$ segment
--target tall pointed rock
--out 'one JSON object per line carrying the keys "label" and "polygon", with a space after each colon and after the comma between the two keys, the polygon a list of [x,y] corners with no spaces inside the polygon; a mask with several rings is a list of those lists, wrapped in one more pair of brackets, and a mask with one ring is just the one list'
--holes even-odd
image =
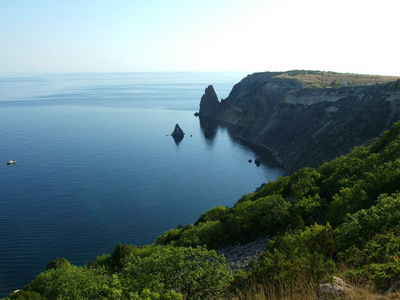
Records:
{"label": "tall pointed rock", "polygon": [[199,116],[204,117],[215,117],[219,110],[220,104],[216,93],[212,85],[209,85],[205,90],[205,92],[201,99],[200,104]]}

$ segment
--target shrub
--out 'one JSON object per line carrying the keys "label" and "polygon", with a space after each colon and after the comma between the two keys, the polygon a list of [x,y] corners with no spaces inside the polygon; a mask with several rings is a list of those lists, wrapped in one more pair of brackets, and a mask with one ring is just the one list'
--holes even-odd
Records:
{"label": "shrub", "polygon": [[40,274],[30,283],[29,283],[25,289],[30,292],[35,292],[48,299],[99,299],[103,298],[110,299],[120,299],[122,292],[118,278],[98,271],[98,270],[86,268],[82,268],[71,265],[70,267],[64,268],[51,269]]}
{"label": "shrub", "polygon": [[222,295],[232,279],[232,272],[226,264],[223,256],[219,256],[214,250],[210,251],[201,247],[192,248],[182,247],[162,246],[154,249],[151,254],[136,261],[123,270],[123,284],[125,287],[140,291],[148,289],[161,295],[176,291],[181,294],[187,299],[207,299],[216,298]]}
{"label": "shrub", "polygon": [[21,290],[12,293],[8,295],[6,299],[13,300],[46,300],[46,298],[42,297],[39,293],[28,291]]}
{"label": "shrub", "polygon": [[117,268],[121,269],[125,266],[128,259],[132,257],[134,247],[131,245],[124,245],[120,243],[119,242],[117,246],[116,246],[112,255],[112,259]]}
{"label": "shrub", "polygon": [[315,224],[302,231],[297,231],[293,233],[287,233],[283,236],[276,237],[269,242],[268,249],[262,256],[258,264],[250,271],[251,277],[260,283],[265,283],[269,285],[281,285],[294,286],[300,281],[322,281],[327,275],[332,273],[335,268],[335,264],[333,258],[335,255],[335,248],[332,227],[328,224],[325,226]]}
{"label": "shrub", "polygon": [[71,265],[71,264],[67,259],[63,258],[57,258],[49,262],[46,266],[45,270],[57,269],[59,268],[70,267]]}
{"label": "shrub", "polygon": [[207,211],[207,212],[202,214],[196,222],[195,225],[197,225],[197,224],[209,221],[216,221],[220,219],[221,219],[222,216],[224,216],[227,210],[226,207],[221,206],[217,206]]}
{"label": "shrub", "polygon": [[373,236],[381,232],[385,229],[395,228],[400,222],[400,194],[394,194],[391,196],[384,194],[377,199],[377,204],[367,209],[363,209],[358,211],[352,215],[348,215],[344,223],[339,226],[335,231],[335,239],[340,250],[343,251],[353,246],[360,247],[364,246]]}
{"label": "shrub", "polygon": [[243,242],[247,242],[266,235],[271,235],[275,234],[279,231],[285,229],[290,219],[289,207],[292,206],[279,195],[271,195],[252,201],[246,201],[237,203],[221,222],[223,227],[224,235],[226,243]]}
{"label": "shrub", "polygon": [[224,235],[220,221],[209,221],[202,223],[200,223],[196,226],[191,226],[186,230],[182,232],[178,240],[173,244],[176,246],[194,247],[199,246],[207,246],[207,248],[212,249],[218,248],[223,243]]}

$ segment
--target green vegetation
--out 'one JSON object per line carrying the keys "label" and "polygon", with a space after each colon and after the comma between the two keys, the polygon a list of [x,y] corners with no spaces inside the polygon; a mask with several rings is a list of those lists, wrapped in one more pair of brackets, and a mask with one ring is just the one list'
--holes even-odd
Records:
{"label": "green vegetation", "polygon": [[[40,274],[20,292],[9,296],[10,299],[267,299],[299,299],[303,293],[311,293],[315,296],[319,283],[328,281],[335,275],[358,287],[368,287],[372,292],[383,293],[400,278],[400,122],[397,122],[370,146],[354,148],[348,155],[339,157],[316,168],[304,168],[293,174],[263,185],[254,192],[243,196],[233,207],[215,207],[201,215],[195,224],[172,229],[159,236],[155,244],[142,247],[118,244],[113,253],[101,255],[85,267],[76,267],[63,258],[51,261],[44,272]],[[264,236],[271,236],[268,247],[257,262],[253,263],[248,271],[240,270],[234,274],[227,265],[223,256],[218,255],[215,249],[231,244],[248,242]],[[310,300],[317,297],[303,297]]]}
{"label": "green vegetation", "polygon": [[361,86],[385,83],[394,81],[400,79],[399,77],[391,76],[365,75],[360,74],[344,73],[329,72],[308,70],[294,70],[286,72],[280,73],[275,78],[280,78],[295,79],[302,83],[304,88],[337,88],[343,86]]}
{"label": "green vegetation", "polygon": [[226,290],[233,277],[232,272],[226,264],[223,256],[219,256],[214,250],[210,251],[202,247],[177,247],[152,245],[143,247],[135,247],[131,245],[124,245],[118,244],[111,255],[104,255],[97,257],[95,261],[84,267],[79,267],[72,265],[65,259],[58,259],[48,268],[25,287],[22,293],[11,294],[10,299],[28,299],[27,295],[39,297],[34,299],[181,299],[200,299],[220,297]]}

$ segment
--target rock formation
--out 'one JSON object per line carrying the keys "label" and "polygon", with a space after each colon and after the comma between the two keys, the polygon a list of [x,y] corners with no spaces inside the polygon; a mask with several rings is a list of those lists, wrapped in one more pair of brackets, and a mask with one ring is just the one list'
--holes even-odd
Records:
{"label": "rock formation", "polygon": [[354,287],[350,285],[345,283],[341,278],[334,276],[333,279],[333,283],[329,283],[321,284],[319,286],[319,293],[320,299],[334,299],[338,297],[342,297],[351,293],[352,290],[354,290]]}
{"label": "rock formation", "polygon": [[393,77],[373,76],[313,71],[293,71],[289,72],[272,72],[256,73],[248,76],[235,85],[227,98],[219,102],[212,86],[208,87],[200,102],[200,116],[208,116],[216,120],[236,125],[240,130],[238,136],[243,140],[269,149],[288,172],[295,171],[305,166],[315,167],[324,162],[349,152],[354,146],[363,144],[379,135],[400,118],[400,79]]}
{"label": "rock formation", "polygon": [[201,99],[200,104],[200,109],[198,115],[201,117],[214,117],[218,114],[220,102],[219,103],[217,95],[212,85],[209,85],[205,90],[205,92]]}
{"label": "rock formation", "polygon": [[171,135],[174,137],[182,137],[183,139],[184,134],[183,130],[180,128],[179,124],[176,124],[174,130]]}
{"label": "rock formation", "polygon": [[184,132],[183,131],[180,127],[179,124],[176,124],[174,130],[171,134],[177,146],[181,142],[184,136]]}
{"label": "rock formation", "polygon": [[183,137],[185,134],[179,125],[180,124],[176,124],[175,127],[174,132],[171,133],[172,136],[179,137]]}

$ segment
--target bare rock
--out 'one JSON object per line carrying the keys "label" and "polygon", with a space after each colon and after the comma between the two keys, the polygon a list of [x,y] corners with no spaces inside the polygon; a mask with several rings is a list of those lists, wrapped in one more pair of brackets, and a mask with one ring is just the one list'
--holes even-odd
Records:
{"label": "bare rock", "polygon": [[184,134],[183,130],[180,128],[179,124],[176,124],[174,130],[171,135],[174,137],[179,137],[177,138],[182,137],[183,139]]}
{"label": "bare rock", "polygon": [[225,247],[218,250],[218,255],[224,254],[226,261],[230,266],[233,271],[236,271],[240,269],[248,270],[251,262],[257,262],[262,254],[265,252],[269,238],[270,237],[264,237],[252,242],[245,244],[238,244]]}
{"label": "bare rock", "polygon": [[220,107],[220,103],[218,99],[217,95],[212,85],[209,85],[205,90],[204,94],[201,98],[200,105],[199,116],[204,117],[215,117],[219,111]]}
{"label": "bare rock", "polygon": [[339,277],[334,276],[333,281],[333,283],[329,283],[321,284],[319,286],[319,294],[321,299],[331,299],[335,297],[340,297],[344,296],[354,289],[351,285],[345,283],[344,280]]}

